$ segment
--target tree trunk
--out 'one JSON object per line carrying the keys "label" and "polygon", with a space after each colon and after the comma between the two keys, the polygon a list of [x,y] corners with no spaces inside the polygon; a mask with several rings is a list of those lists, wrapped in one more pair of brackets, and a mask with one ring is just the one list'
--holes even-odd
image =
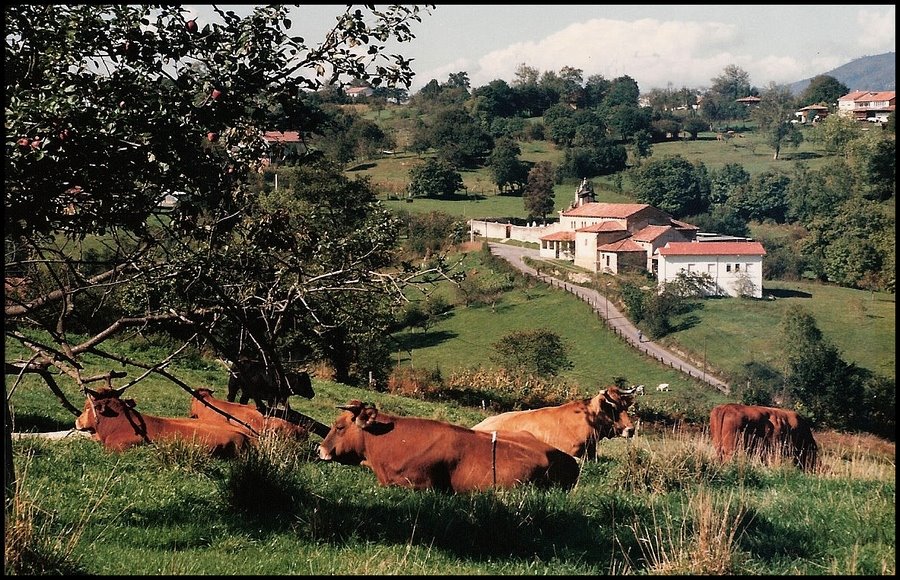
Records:
{"label": "tree trunk", "polygon": [[5,494],[6,500],[10,500],[15,496],[17,489],[17,483],[15,477],[15,472],[13,456],[12,437],[12,419],[8,402],[5,382],[4,384],[4,424],[5,432],[4,436],[5,476]]}

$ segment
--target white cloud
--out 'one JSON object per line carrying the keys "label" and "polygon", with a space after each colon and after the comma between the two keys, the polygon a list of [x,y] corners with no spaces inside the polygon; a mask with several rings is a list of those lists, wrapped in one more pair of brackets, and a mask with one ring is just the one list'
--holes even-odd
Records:
{"label": "white cloud", "polygon": [[861,48],[872,51],[871,54],[878,54],[895,51],[895,28],[896,6],[888,6],[883,12],[864,10],[860,10],[857,17],[857,21],[861,29],[861,33],[857,38],[858,43]]}
{"label": "white cloud", "polygon": [[[498,78],[512,83],[516,69],[522,62],[541,71],[559,71],[564,65],[582,69],[584,78],[597,73],[610,80],[625,74],[635,79],[642,91],[670,86],[696,88],[709,86],[713,78],[721,75],[728,64],[738,65],[748,73],[752,85],[763,88],[771,82],[788,83],[810,77],[848,62],[844,55],[808,54],[773,55],[764,50],[762,56],[751,56],[751,48],[759,52],[759,38],[751,39],[741,25],[715,22],[645,19],[630,21],[606,19],[593,19],[571,25],[538,41],[516,43],[484,55],[474,63],[459,60],[440,68],[419,72],[410,91],[414,92],[434,77],[443,83],[450,72],[467,71],[473,88],[482,86]],[[894,6],[885,13],[860,12],[860,18],[866,20],[865,31],[860,37],[882,52],[893,50],[894,34]]]}

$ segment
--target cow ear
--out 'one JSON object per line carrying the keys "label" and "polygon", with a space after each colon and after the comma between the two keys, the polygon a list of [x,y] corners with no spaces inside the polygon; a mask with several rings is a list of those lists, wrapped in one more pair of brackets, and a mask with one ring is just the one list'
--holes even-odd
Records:
{"label": "cow ear", "polygon": [[364,403],[360,413],[355,418],[356,425],[361,429],[367,429],[375,422],[378,412],[374,405],[367,405]]}

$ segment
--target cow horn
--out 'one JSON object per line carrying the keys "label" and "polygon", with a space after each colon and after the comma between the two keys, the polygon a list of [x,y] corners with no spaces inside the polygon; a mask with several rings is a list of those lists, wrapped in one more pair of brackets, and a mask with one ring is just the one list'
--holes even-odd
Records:
{"label": "cow horn", "polygon": [[82,387],[85,393],[93,398],[97,398],[99,395],[99,393],[85,386]]}
{"label": "cow horn", "polygon": [[631,395],[636,391],[636,387],[632,387],[631,389],[620,389],[620,393],[624,395]]}

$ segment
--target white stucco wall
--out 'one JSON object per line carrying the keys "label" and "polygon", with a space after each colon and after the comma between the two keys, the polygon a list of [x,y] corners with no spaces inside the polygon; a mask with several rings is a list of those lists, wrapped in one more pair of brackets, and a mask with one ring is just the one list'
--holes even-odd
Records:
{"label": "white stucco wall", "polygon": [[658,255],[658,282],[661,287],[664,283],[674,281],[679,271],[704,272],[709,273],[715,284],[716,294],[721,295],[738,296],[738,282],[748,275],[753,285],[752,297],[762,298],[763,281],[762,270],[762,256],[756,255],[716,255],[686,256],[682,255],[670,256]]}

